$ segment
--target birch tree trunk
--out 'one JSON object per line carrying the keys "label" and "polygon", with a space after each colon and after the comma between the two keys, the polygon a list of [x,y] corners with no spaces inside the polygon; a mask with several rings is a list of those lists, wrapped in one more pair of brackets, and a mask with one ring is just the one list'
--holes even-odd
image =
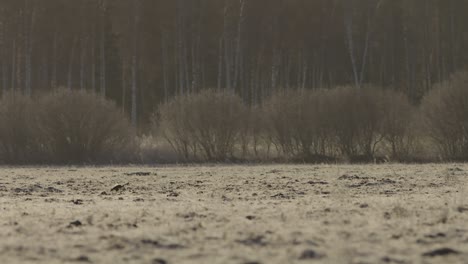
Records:
{"label": "birch tree trunk", "polygon": [[350,57],[353,74],[354,79],[354,83],[356,87],[360,87],[360,83],[359,81],[357,65],[355,52],[353,34],[353,25],[354,1],[350,0],[345,0],[344,15],[344,23],[346,34],[347,45],[348,51]]}
{"label": "birch tree trunk", "polygon": [[366,28],[361,61],[361,65],[358,69],[358,65],[354,37],[353,38],[354,33],[353,25],[354,8],[355,2],[352,0],[346,0],[344,6],[344,22],[346,34],[348,50],[351,61],[353,71],[355,86],[360,88],[364,80],[364,76],[366,68],[368,56],[368,50],[370,41],[370,37],[372,32],[372,23],[374,22],[377,12],[380,7],[382,0],[376,1],[374,5],[367,7],[367,13],[366,11],[367,21],[367,28]]}

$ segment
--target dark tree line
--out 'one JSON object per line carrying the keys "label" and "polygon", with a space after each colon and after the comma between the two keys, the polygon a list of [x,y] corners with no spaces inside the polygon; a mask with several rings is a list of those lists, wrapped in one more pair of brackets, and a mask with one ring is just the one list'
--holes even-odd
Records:
{"label": "dark tree line", "polygon": [[277,90],[326,88],[350,84],[358,86],[368,83],[401,91],[407,94],[413,102],[418,102],[433,85],[446,79],[453,73],[468,66],[468,29],[468,0],[72,0],[0,0],[0,86],[3,91],[16,90],[32,96],[58,87],[92,90],[114,100],[131,117],[133,124],[144,124],[157,105],[171,97],[210,88],[233,90],[248,103],[258,103]]}

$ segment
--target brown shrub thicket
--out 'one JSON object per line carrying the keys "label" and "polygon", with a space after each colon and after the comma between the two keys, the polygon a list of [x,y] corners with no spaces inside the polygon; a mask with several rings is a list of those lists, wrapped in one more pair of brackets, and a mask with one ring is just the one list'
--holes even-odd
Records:
{"label": "brown shrub thicket", "polygon": [[4,94],[0,102],[0,159],[2,163],[13,164],[34,164],[43,161],[44,155],[41,142],[41,134],[39,123],[39,112],[36,104],[32,102],[29,98],[18,93],[10,93]]}
{"label": "brown shrub thicket", "polygon": [[330,129],[330,123],[328,119],[328,110],[329,96],[323,91],[295,91],[293,92],[281,92],[272,96],[264,105],[265,118],[267,121],[267,130],[270,134],[270,138],[273,144],[277,146],[284,155],[294,159],[311,160],[322,159],[330,155],[331,148],[330,143],[331,136]]}
{"label": "brown shrub thicket", "polygon": [[[406,97],[390,90],[386,91],[380,88],[367,86],[358,89],[352,86],[328,90],[281,92],[272,96],[264,105],[265,117],[271,140],[280,150],[283,155],[290,158],[317,162],[344,159],[352,161],[373,161],[379,155],[387,155],[397,160],[406,160],[410,153],[415,140],[411,125],[414,111]],[[389,149],[388,154],[383,147],[387,145]]]}
{"label": "brown shrub thicket", "polygon": [[189,108],[188,106],[190,97],[186,96],[181,96],[161,105],[160,105],[157,113],[153,114],[152,121],[152,126],[153,134],[157,137],[162,137],[166,139],[172,147],[182,159],[187,160],[193,159],[197,155],[197,150],[195,140],[191,134],[192,128],[191,120],[189,118]]}
{"label": "brown shrub thicket", "polygon": [[202,159],[212,161],[224,161],[233,158],[236,146],[240,144],[240,139],[248,114],[248,110],[239,96],[226,92],[218,92],[210,90],[206,90],[197,94],[191,94],[183,96],[179,96],[161,106],[158,112],[153,119],[154,124],[171,145],[184,159]]}
{"label": "brown shrub thicket", "polygon": [[425,129],[435,145],[437,146],[440,154],[445,160],[468,160],[468,72],[461,72],[454,75],[448,80],[439,84],[423,99],[422,108],[422,112],[424,119]]}
{"label": "brown shrub thicket", "polygon": [[382,132],[384,136],[386,148],[386,154],[394,161],[411,161],[417,159],[415,156],[415,152],[419,145],[419,136],[420,138],[419,128],[420,122],[418,121],[419,115],[418,109],[410,103],[406,95],[393,91],[387,91],[383,93],[384,98],[383,107],[384,110]]}
{"label": "brown shrub thicket", "polygon": [[332,124],[332,132],[335,136],[336,144],[339,154],[352,161],[370,161],[374,158],[378,145],[384,140],[383,127],[383,123],[385,111],[384,97],[381,89],[374,87],[365,87],[357,88],[349,86],[350,87],[341,87],[330,91],[331,102],[329,106],[330,112],[328,116],[331,120]]}
{"label": "brown shrub thicket", "polygon": [[243,141],[243,153],[249,153],[249,146],[250,148],[250,152],[253,152],[253,156],[257,159],[268,159],[270,154],[271,149],[271,145],[270,135],[267,124],[268,124],[268,120],[266,120],[265,115],[264,109],[260,106],[251,106],[250,109],[250,113],[247,119],[248,129],[244,129],[245,133],[242,135]]}
{"label": "brown shrub thicket", "polygon": [[50,161],[54,163],[108,163],[130,161],[135,158],[135,133],[127,119],[113,103],[95,94],[81,91],[60,90],[42,97],[38,104],[41,110],[40,125],[44,134],[42,144],[46,146]]}

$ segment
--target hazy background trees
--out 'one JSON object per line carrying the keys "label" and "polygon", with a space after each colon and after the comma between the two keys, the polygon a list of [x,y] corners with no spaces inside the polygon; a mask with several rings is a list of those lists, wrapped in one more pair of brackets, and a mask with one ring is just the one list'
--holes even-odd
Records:
{"label": "hazy background trees", "polygon": [[357,85],[368,84],[400,91],[408,95],[412,103],[418,103],[434,84],[446,80],[451,73],[466,68],[468,61],[468,19],[466,15],[468,1],[461,0],[194,0],[4,0],[0,2],[0,85],[3,91],[17,90],[32,96],[57,87],[93,90],[114,101],[124,110],[134,123],[141,127],[147,124],[156,102],[164,102],[176,95],[182,95],[208,88],[229,90],[237,94],[248,104],[259,102],[277,90],[293,90],[327,88],[350,84]]}

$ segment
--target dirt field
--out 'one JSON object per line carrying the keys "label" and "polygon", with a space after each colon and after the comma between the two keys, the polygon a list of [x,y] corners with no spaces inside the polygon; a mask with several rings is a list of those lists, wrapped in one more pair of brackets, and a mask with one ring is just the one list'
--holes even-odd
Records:
{"label": "dirt field", "polygon": [[0,263],[146,263],[153,264],[176,263],[383,263],[468,263],[468,165],[451,164],[447,165],[386,165],[364,166],[339,165],[315,166],[212,166],[176,167],[74,168],[2,168],[0,172]]}

